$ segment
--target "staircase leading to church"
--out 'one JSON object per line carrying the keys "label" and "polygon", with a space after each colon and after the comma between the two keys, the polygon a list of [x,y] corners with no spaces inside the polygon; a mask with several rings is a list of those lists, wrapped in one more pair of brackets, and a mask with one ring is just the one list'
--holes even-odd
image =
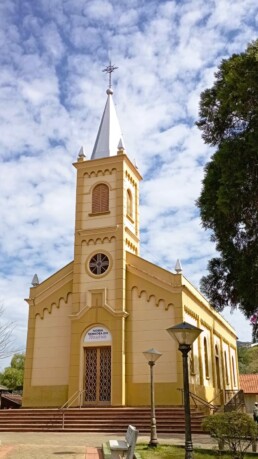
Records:
{"label": "staircase leading to church", "polygon": [[[150,408],[129,408],[125,407],[119,408],[114,408],[106,407],[104,408],[90,408],[74,409],[72,408],[61,411],[57,409],[29,409],[7,410],[0,410],[0,431],[17,431],[38,432],[42,431],[65,432],[119,433],[124,434],[129,424],[135,425],[141,434],[149,434],[150,430]],[[156,407],[157,430],[159,434],[166,433],[185,433],[184,412],[183,408],[165,407]],[[197,410],[193,410],[191,414],[192,416],[192,433],[202,433],[201,423],[204,417],[203,413]]]}

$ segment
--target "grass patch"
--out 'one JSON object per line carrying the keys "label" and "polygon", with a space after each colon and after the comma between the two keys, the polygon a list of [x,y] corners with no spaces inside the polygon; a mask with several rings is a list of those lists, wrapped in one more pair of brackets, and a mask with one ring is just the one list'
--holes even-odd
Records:
{"label": "grass patch", "polygon": [[[184,447],[180,446],[164,445],[160,445],[155,448],[151,448],[144,444],[137,444],[136,450],[140,455],[142,459],[169,459],[173,458],[178,459],[185,459],[185,451]],[[224,453],[222,454],[215,450],[210,450],[200,449],[194,448],[194,459],[213,459],[217,458],[224,459],[232,459],[232,455]],[[257,458],[257,454],[251,453],[246,453],[245,458]]]}

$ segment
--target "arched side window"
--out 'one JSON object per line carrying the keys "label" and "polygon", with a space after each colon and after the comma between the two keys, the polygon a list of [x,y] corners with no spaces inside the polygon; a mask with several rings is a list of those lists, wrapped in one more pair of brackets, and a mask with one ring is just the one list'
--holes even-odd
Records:
{"label": "arched side window", "polygon": [[204,348],[204,360],[205,374],[206,378],[209,378],[209,366],[208,355],[208,351],[207,340],[205,336],[204,338],[204,342],[203,340]]}
{"label": "arched side window", "polygon": [[107,212],[109,211],[109,187],[105,184],[102,183],[95,186],[92,193],[92,213],[94,214],[98,213]]}
{"label": "arched side window", "polygon": [[131,191],[128,188],[127,190],[127,216],[129,216],[132,220],[133,216],[133,200]]}
{"label": "arched side window", "polygon": [[215,361],[216,379],[217,386],[220,390],[221,386],[220,369],[220,361],[219,350],[217,344],[215,346]]}
{"label": "arched side window", "polygon": [[236,381],[235,366],[235,361],[233,355],[232,357],[232,368],[233,380],[233,384],[235,388],[236,385]]}
{"label": "arched side window", "polygon": [[228,369],[227,358],[227,354],[225,350],[224,353],[224,361],[225,375],[225,379],[226,385],[229,385],[229,374]]}
{"label": "arched side window", "polygon": [[189,362],[190,374],[194,375],[195,373],[195,364],[193,350],[192,348],[191,351],[189,353]]}
{"label": "arched side window", "polygon": [[215,346],[215,357],[219,358],[219,352],[217,344]]}

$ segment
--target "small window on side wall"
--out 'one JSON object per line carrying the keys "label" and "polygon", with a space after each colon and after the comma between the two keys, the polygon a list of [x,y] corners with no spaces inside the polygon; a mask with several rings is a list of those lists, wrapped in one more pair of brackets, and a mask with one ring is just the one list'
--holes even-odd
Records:
{"label": "small window on side wall", "polygon": [[205,375],[208,380],[209,377],[209,368],[208,351],[207,340],[205,336],[204,338],[204,342],[203,340],[204,348],[204,361]]}
{"label": "small window on side wall", "polygon": [[95,186],[92,193],[92,213],[95,214],[99,213],[108,212],[109,210],[109,187],[105,184],[102,183]]}
{"label": "small window on side wall", "polygon": [[127,190],[127,216],[129,216],[132,220],[133,216],[133,200],[131,191],[128,188]]}
{"label": "small window on side wall", "polygon": [[229,385],[229,379],[228,364],[227,354],[225,350],[224,352],[224,360],[225,376],[225,381],[226,385]]}
{"label": "small window on side wall", "polygon": [[191,375],[195,375],[195,364],[193,350],[192,348],[191,351],[189,353],[189,363],[190,373]]}
{"label": "small window on side wall", "polygon": [[234,386],[236,386],[236,380],[235,365],[235,361],[233,355],[232,358],[232,366],[233,382]]}

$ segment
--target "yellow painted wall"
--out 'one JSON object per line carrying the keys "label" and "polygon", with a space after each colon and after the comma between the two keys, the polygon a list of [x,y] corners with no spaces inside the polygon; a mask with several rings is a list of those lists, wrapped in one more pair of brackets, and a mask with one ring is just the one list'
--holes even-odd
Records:
{"label": "yellow painted wall", "polygon": [[[219,348],[220,355],[225,350],[228,356],[229,385],[224,386],[225,389],[236,389],[238,385],[236,360],[235,361],[235,386],[233,382],[233,370],[229,356],[236,358],[236,337],[234,331],[220,315],[215,311],[211,307],[198,291],[181,275],[171,274],[131,254],[127,254],[127,301],[129,316],[126,320],[126,349],[127,363],[126,367],[127,399],[127,404],[147,404],[148,398],[148,369],[142,352],[148,348],[154,347],[163,353],[155,366],[155,389],[157,393],[156,404],[180,404],[181,400],[178,389],[182,388],[182,359],[176,343],[167,335],[166,328],[181,322],[184,320],[204,330],[193,345],[192,356],[194,363],[194,369],[192,372],[190,362],[191,354],[189,354],[189,374],[190,390],[210,402],[220,392],[216,384],[215,365],[215,343]],[[205,366],[204,337],[207,343],[207,375]],[[224,377],[223,365],[221,361],[221,383]],[[218,404],[224,400],[218,399]]]}
{"label": "yellow painted wall", "polygon": [[[26,353],[22,403],[23,407],[43,407],[60,406],[67,400],[68,388],[68,381],[67,374],[69,362],[69,351],[67,364],[66,357],[59,340],[64,341],[64,349],[69,349],[69,341],[70,337],[69,332],[70,323],[69,315],[71,311],[72,295],[73,263],[70,263],[38,286],[30,288],[30,297],[27,301],[29,305],[29,311]],[[55,337],[54,328],[52,327],[52,344],[56,346],[56,350],[52,345],[50,346],[46,337],[47,329],[52,326],[51,315],[53,313],[53,319],[58,331],[59,337]],[[56,374],[53,380],[53,360],[57,363],[58,358],[61,358]],[[52,367],[50,368],[47,363],[47,356]],[[60,328],[58,323],[60,318]],[[42,356],[42,363],[40,360]]]}
{"label": "yellow painted wall", "polygon": [[71,328],[70,319],[72,300],[71,294],[68,298],[67,304],[62,298],[58,307],[53,305],[50,313],[46,308],[42,319],[38,313],[35,319],[35,344],[33,358],[31,386],[62,386],[68,384],[68,380],[70,345]]}

